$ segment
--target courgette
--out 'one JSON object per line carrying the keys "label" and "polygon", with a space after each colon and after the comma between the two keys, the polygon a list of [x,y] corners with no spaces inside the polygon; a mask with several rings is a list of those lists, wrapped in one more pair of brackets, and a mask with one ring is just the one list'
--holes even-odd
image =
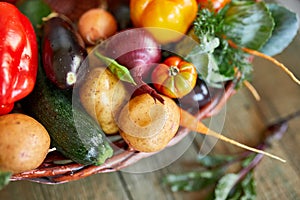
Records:
{"label": "courgette", "polygon": [[39,66],[35,88],[32,93],[21,101],[22,107],[27,114],[33,117],[41,123],[48,131],[51,138],[52,145],[66,157],[78,163],[86,165],[99,165],[105,162],[105,160],[113,155],[113,151],[103,132],[96,122],[78,105],[72,104],[71,94],[66,94],[67,92],[59,89],[51,82],[47,78],[40,59]]}

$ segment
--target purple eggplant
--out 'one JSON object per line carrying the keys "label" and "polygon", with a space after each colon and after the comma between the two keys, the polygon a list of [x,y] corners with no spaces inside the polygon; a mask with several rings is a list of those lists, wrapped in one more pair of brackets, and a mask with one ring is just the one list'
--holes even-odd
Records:
{"label": "purple eggplant", "polygon": [[42,56],[43,66],[45,70],[47,77],[57,86],[62,89],[67,89],[72,88],[78,78],[77,77],[77,73],[82,63],[87,56],[87,52],[84,46],[83,40],[77,32],[75,28],[70,20],[64,16],[59,15],[50,18],[44,22],[43,27]]}

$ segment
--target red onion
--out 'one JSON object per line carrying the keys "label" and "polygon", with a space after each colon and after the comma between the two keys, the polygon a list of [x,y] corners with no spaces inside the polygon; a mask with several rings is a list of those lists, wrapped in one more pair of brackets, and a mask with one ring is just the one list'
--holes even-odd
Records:
{"label": "red onion", "polygon": [[144,92],[149,93],[156,101],[156,99],[163,103],[163,98],[151,87],[143,81],[143,77],[147,76],[150,72],[154,65],[161,60],[161,49],[159,44],[155,40],[150,33],[143,29],[128,29],[130,30],[123,31],[115,35],[108,40],[106,48],[106,54],[110,57],[116,60],[119,64],[123,65],[129,69],[132,76],[136,83],[138,88]]}

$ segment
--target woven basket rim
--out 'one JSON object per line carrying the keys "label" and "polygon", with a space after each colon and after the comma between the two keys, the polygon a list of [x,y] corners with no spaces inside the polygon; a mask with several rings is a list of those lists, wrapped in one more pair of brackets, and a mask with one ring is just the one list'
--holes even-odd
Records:
{"label": "woven basket rim", "polygon": [[[69,160],[60,153],[56,151],[49,152],[43,163],[36,169],[12,175],[9,181],[15,181],[24,180],[46,184],[57,184],[64,183],[84,178],[94,174],[112,172],[118,171],[135,163],[142,159],[158,153],[160,152],[146,153],[138,152],[128,147],[124,140],[120,139],[112,143],[120,148],[125,148],[123,152],[116,153],[103,164],[99,166],[91,165],[84,166],[84,165],[73,162],[69,162],[65,164],[60,163]],[[213,97],[211,101],[201,108],[195,116],[198,120],[201,120],[213,116],[219,112],[230,97],[235,93],[236,81],[234,80],[226,83],[224,92],[218,94]],[[176,135],[169,143],[167,147],[173,146],[183,139],[190,131],[185,128],[180,128]]]}

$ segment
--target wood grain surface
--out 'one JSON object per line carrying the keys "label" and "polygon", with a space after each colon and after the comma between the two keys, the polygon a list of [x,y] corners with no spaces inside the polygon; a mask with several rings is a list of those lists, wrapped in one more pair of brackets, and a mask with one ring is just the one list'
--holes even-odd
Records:
{"label": "wood grain surface", "polygon": [[[161,184],[161,178],[168,173],[183,172],[196,169],[195,160],[198,151],[214,153],[234,153],[242,150],[229,144],[199,135],[190,135],[185,140],[187,148],[177,160],[155,171],[150,170],[158,161],[166,159],[165,155],[157,156],[149,161],[142,161],[126,171],[94,175],[87,178],[72,182],[58,185],[46,185],[24,181],[12,182],[0,192],[0,200],[50,200],[54,199],[75,200],[91,200],[95,199],[108,200],[138,200],[142,199],[157,200],[175,200],[188,199],[193,200],[204,199],[206,191],[192,192],[171,192],[168,187]],[[257,57],[254,61],[254,71],[253,84],[261,96],[261,100],[257,102],[246,88],[242,88],[231,98],[218,116],[206,121],[213,129],[221,131],[225,135],[247,144],[254,145],[260,141],[261,137],[260,133],[271,123],[300,109],[300,86],[296,85],[288,76],[271,63]],[[268,151],[284,158],[288,161],[284,163],[265,157],[255,170],[255,178],[257,182],[257,195],[259,200],[300,200],[300,158],[299,154],[300,140],[300,117],[289,122],[289,129],[282,140],[274,143]],[[290,68],[296,76],[300,78],[300,35],[298,34],[292,44],[282,53],[275,58]],[[294,10],[300,12],[300,0],[289,0],[289,6]],[[133,173],[145,170],[151,172]]]}

